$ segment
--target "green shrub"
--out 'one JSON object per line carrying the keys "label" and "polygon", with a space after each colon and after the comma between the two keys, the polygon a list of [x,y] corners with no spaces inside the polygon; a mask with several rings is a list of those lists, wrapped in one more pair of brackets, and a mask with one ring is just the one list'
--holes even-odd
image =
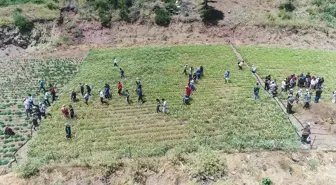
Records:
{"label": "green shrub", "polygon": [[47,8],[51,10],[55,10],[59,9],[59,6],[56,4],[52,2],[48,2],[46,5]]}
{"label": "green shrub", "polygon": [[194,166],[195,172],[197,176],[202,177],[200,176],[207,177],[219,178],[221,177],[227,173],[227,167],[225,162],[220,160],[218,155],[209,149],[203,149],[198,153],[194,162]]}
{"label": "green shrub", "polygon": [[170,15],[168,11],[162,8],[156,8],[155,13],[156,14],[155,19],[155,23],[160,26],[168,26],[170,23],[171,19]]}
{"label": "green shrub", "polygon": [[14,25],[19,28],[20,31],[23,32],[30,31],[32,30],[34,26],[33,22],[32,22],[26,17],[20,14],[16,13],[13,17],[14,21]]}
{"label": "green shrub", "polygon": [[127,22],[131,22],[131,20],[129,16],[129,12],[127,8],[125,7],[126,8],[122,8],[119,13],[119,15],[121,19],[122,20]]}
{"label": "green shrub", "polygon": [[42,165],[43,164],[42,161],[32,158],[34,159],[29,159],[25,162],[20,163],[19,166],[17,166],[16,170],[22,177],[27,178],[37,175],[39,173],[40,169],[39,169]]}
{"label": "green shrub", "polygon": [[323,5],[325,1],[326,0],[313,0],[310,2],[314,5],[318,6],[319,7]]}
{"label": "green shrub", "polygon": [[280,11],[279,9],[278,16],[279,17],[283,20],[290,20],[292,18],[292,14],[288,12],[287,13],[285,9],[281,9]]}
{"label": "green shrub", "polygon": [[171,14],[175,14],[178,13],[179,10],[175,3],[168,3],[165,5],[165,9]]}
{"label": "green shrub", "polygon": [[99,16],[101,24],[103,27],[110,28],[111,26],[111,21],[112,17],[110,12],[108,11],[107,11],[100,9],[99,12]]}
{"label": "green shrub", "polygon": [[295,0],[288,0],[287,2],[283,3],[280,4],[279,7],[280,10],[284,10],[283,9],[287,11],[287,12],[291,12],[295,10],[297,8],[293,5],[293,1]]}
{"label": "green shrub", "polygon": [[271,185],[272,183],[271,179],[269,178],[263,178],[262,181],[262,185]]}

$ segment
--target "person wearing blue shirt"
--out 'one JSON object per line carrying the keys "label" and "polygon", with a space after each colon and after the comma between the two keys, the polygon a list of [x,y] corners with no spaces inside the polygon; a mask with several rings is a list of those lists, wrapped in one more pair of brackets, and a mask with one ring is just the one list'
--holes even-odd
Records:
{"label": "person wearing blue shirt", "polygon": [[230,71],[228,70],[227,69],[224,75],[225,83],[228,83],[229,81],[230,75]]}

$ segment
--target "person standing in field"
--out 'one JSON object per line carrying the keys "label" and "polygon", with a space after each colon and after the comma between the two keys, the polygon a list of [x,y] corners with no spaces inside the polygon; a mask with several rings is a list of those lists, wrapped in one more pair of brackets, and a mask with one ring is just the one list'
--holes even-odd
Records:
{"label": "person standing in field", "polygon": [[196,89],[194,84],[194,80],[192,79],[189,84],[190,87],[192,91],[196,91]]}
{"label": "person standing in field", "polygon": [[100,100],[102,105],[104,102],[104,97],[107,97],[105,96],[103,91],[100,91]]}
{"label": "person standing in field", "polygon": [[309,123],[300,131],[304,131],[302,133],[301,142],[303,143],[307,143],[307,140],[310,134],[311,134],[310,123]]}
{"label": "person standing in field", "polygon": [[38,119],[37,115],[34,115],[31,123],[32,123],[32,130],[33,128],[35,132],[36,130],[37,125],[38,127]]}
{"label": "person standing in field", "polygon": [[45,120],[46,118],[46,105],[40,102],[39,105],[40,115],[44,117]]}
{"label": "person standing in field", "polygon": [[52,84],[50,84],[50,90],[52,97],[52,102],[55,102],[57,97],[56,95],[56,91],[54,87],[53,88]]}
{"label": "person standing in field", "polygon": [[70,92],[71,90],[71,101],[74,102],[77,100],[76,97],[76,92],[75,91],[71,89]]}
{"label": "person standing in field", "polygon": [[144,103],[142,89],[140,88],[137,89],[138,99],[138,103],[140,100],[143,104]]}
{"label": "person standing in field", "polygon": [[91,93],[91,87],[87,84],[86,83],[87,93],[90,97]]}
{"label": "person standing in field", "polygon": [[64,126],[66,126],[65,129],[66,134],[66,138],[71,138],[71,127],[69,123],[68,123]]}
{"label": "person standing in field", "polygon": [[336,103],[336,91],[333,92],[332,103]]}
{"label": "person standing in field", "polygon": [[125,93],[126,99],[126,103],[129,104],[130,104],[130,95],[128,90],[126,90]]}
{"label": "person standing in field", "polygon": [[190,66],[189,74],[191,74],[192,76],[193,72],[193,68],[194,67]]}
{"label": "person standing in field", "polygon": [[308,72],[306,76],[305,83],[305,85],[306,89],[310,88],[311,76],[309,72]]}
{"label": "person standing in field", "polygon": [[265,82],[265,90],[268,91],[270,90],[271,77],[269,74],[267,77],[266,75]]}
{"label": "person standing in field", "polygon": [[300,99],[302,96],[302,89],[299,89],[296,94],[296,103],[298,104]]}
{"label": "person standing in field", "polygon": [[165,99],[162,99],[162,103],[163,109],[162,108],[163,113],[165,113],[166,115],[167,111],[167,105],[168,107],[167,102]]}
{"label": "person standing in field", "polygon": [[238,64],[239,70],[243,70],[244,61],[239,61]]}
{"label": "person standing in field", "polygon": [[28,120],[31,115],[31,104],[28,99],[25,98],[24,101],[24,105],[27,118]]}
{"label": "person standing in field", "polygon": [[28,100],[31,105],[31,106],[35,106],[34,101],[34,99],[32,95],[30,94],[28,94]]}
{"label": "person standing in field", "polygon": [[114,67],[118,66],[118,62],[116,57],[114,57]]}
{"label": "person standing in field", "polygon": [[187,70],[188,64],[185,64],[184,69],[182,74],[187,75]]}
{"label": "person standing in field", "polygon": [[69,118],[69,111],[67,107],[65,106],[67,105],[63,105],[61,109],[61,111],[63,115],[65,118]]}
{"label": "person standing in field", "polygon": [[50,106],[51,105],[49,101],[49,92],[47,92],[49,91],[45,92],[44,99],[44,104],[48,106]]}
{"label": "person standing in field", "polygon": [[254,98],[255,100],[259,99],[259,89],[260,91],[259,83],[256,83],[255,87],[254,88]]}
{"label": "person standing in field", "polygon": [[160,107],[161,103],[159,99],[156,99],[157,104],[156,105],[156,113],[159,113],[160,111]]}
{"label": "person standing in field", "polygon": [[321,97],[322,91],[323,90],[319,87],[316,91],[315,93],[315,97],[314,102],[317,103],[318,103]]}
{"label": "person standing in field", "polygon": [[44,87],[44,82],[41,78],[39,81],[40,88],[40,92],[43,88],[44,93],[46,91]]}
{"label": "person standing in field", "polygon": [[196,76],[197,80],[200,80],[201,78],[201,71],[200,67],[198,68],[197,68],[196,72]]}
{"label": "person standing in field", "polygon": [[302,108],[306,109],[309,109],[310,107],[311,96],[309,91],[307,88],[306,93],[304,96],[304,107]]}
{"label": "person standing in field", "polygon": [[80,91],[82,95],[83,97],[84,95],[84,87],[82,83],[80,83]]}
{"label": "person standing in field", "polygon": [[88,92],[84,95],[84,103],[88,105],[89,96],[90,96]]}
{"label": "person standing in field", "polygon": [[123,87],[121,83],[122,82],[118,82],[118,86],[117,87],[119,96],[120,95],[122,95],[122,89]]}
{"label": "person standing in field", "polygon": [[110,91],[110,86],[107,82],[105,85],[105,95],[104,93],[105,97],[105,98],[109,98],[110,99],[111,98]]}
{"label": "person standing in field", "polygon": [[121,67],[120,69],[120,77],[121,79],[125,78],[124,71]]}
{"label": "person standing in field", "polygon": [[251,71],[254,75],[255,74],[257,69],[256,68],[252,63]]}
{"label": "person standing in field", "polygon": [[200,65],[199,69],[200,68],[201,75],[203,78],[204,74],[204,69],[202,65]]}
{"label": "person standing in field", "polygon": [[292,114],[293,113],[292,108],[295,100],[294,99],[291,94],[287,101],[287,112],[288,114]]}
{"label": "person standing in field", "polygon": [[286,79],[284,79],[281,84],[281,89],[284,93],[285,92],[287,91],[286,84],[287,86]]}
{"label": "person standing in field", "polygon": [[192,91],[190,87],[188,86],[184,87],[186,88],[186,94],[189,98],[190,96]]}
{"label": "person standing in field", "polygon": [[230,71],[228,70],[227,69],[224,75],[225,83],[228,83],[230,79]]}
{"label": "person standing in field", "polygon": [[70,106],[69,104],[70,117],[72,120],[74,117],[74,109],[71,104]]}
{"label": "person standing in field", "polygon": [[183,104],[189,105],[189,101],[190,99],[186,94],[183,99]]}

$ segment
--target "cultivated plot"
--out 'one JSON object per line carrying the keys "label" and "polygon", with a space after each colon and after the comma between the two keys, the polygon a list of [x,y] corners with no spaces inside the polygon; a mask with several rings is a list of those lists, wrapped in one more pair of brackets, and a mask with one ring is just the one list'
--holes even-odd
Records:
{"label": "cultivated plot", "polygon": [[[64,94],[52,109],[53,118],[42,125],[36,138],[30,143],[29,156],[41,159],[76,159],[94,162],[96,164],[111,161],[115,157],[139,157],[162,156],[169,150],[176,149],[191,152],[196,150],[203,145],[208,145],[212,148],[228,151],[237,150],[264,149],[292,149],[298,146],[293,128],[280,110],[268,95],[261,91],[261,101],[256,101],[252,98],[255,81],[247,70],[243,71],[238,70],[236,57],[229,46],[182,46],[177,47],[151,47],[131,49],[118,49],[96,50],[91,51],[73,81],[66,85],[64,91],[75,89],[79,95],[79,82],[90,84],[93,94],[87,106],[80,96],[80,101],[71,104],[75,107],[76,120],[67,120],[62,117],[60,110],[62,104],[70,105],[70,95]],[[185,63],[196,68],[202,64],[204,68],[204,77],[196,83],[196,90],[192,95],[191,105],[183,105],[182,101],[188,81],[188,77],[182,74]],[[105,83],[109,83],[113,88],[113,98],[107,101],[109,105],[102,105],[99,100],[99,91],[104,88]],[[133,103],[128,106],[125,101],[125,97],[116,94],[116,86],[119,81],[123,83],[124,90],[128,89]],[[168,115],[155,113],[156,99],[166,98],[168,105]],[[143,104],[137,103],[136,86],[135,81],[137,77],[141,79],[142,86],[146,102]],[[66,139],[64,128],[67,122],[72,125],[73,139]],[[223,78],[226,69],[231,70],[231,82],[226,84]],[[120,79],[119,68],[120,67],[125,71],[126,79]],[[112,67],[114,56],[119,60],[119,67]]]}
{"label": "cultivated plot", "polygon": [[[31,137],[31,127],[30,120],[24,119],[26,118],[25,111],[23,104],[23,98],[27,97],[28,93],[32,94],[35,98],[35,104],[38,104],[39,100],[43,100],[43,92],[39,90],[39,80],[42,79],[46,82],[45,88],[50,87],[46,84],[53,84],[59,93],[62,86],[67,83],[70,78],[77,72],[77,68],[82,59],[78,58],[79,59],[70,58],[72,59],[60,59],[40,60],[28,59],[20,61],[21,60],[2,62],[0,61],[1,68],[0,69],[0,85],[1,89],[0,96],[0,124],[2,128],[0,132],[1,143],[0,144],[0,165],[6,165],[13,157],[14,152],[27,141],[28,138]],[[14,131],[15,135],[5,135],[4,133],[5,127],[9,127]]]}

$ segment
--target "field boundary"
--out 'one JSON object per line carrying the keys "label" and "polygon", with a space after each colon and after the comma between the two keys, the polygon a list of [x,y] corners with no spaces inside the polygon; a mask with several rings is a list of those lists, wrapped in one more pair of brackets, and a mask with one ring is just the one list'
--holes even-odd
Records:
{"label": "field boundary", "polygon": [[[286,112],[286,106],[282,103],[280,99],[276,97],[273,97],[273,99],[278,105],[281,109],[284,114],[288,119],[292,125],[292,126],[296,128],[297,129],[294,129],[298,136],[299,137],[301,137],[300,130],[304,127],[302,123],[293,115]],[[230,43],[229,41],[230,46],[237,57],[240,61],[244,61],[245,65],[249,68],[251,67],[248,64],[241,55],[231,41]],[[256,79],[266,92],[270,95],[271,94],[264,89],[264,84],[262,79],[256,72],[254,75]],[[313,144],[313,141],[312,142]],[[312,146],[311,147],[312,149]]]}

